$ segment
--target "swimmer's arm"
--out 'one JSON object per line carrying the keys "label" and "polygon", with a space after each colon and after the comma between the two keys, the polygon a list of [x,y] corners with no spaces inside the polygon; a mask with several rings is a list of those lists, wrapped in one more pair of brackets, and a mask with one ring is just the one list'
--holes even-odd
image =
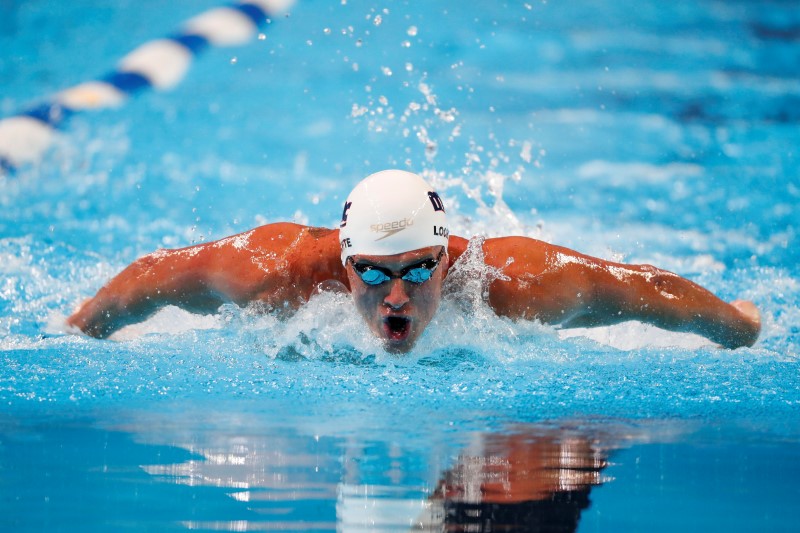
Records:
{"label": "swimmer's arm", "polygon": [[[88,300],[67,320],[67,324],[77,327],[91,336],[105,338],[124,326],[144,321],[166,305],[174,305],[194,313],[214,313],[223,303],[230,302],[243,306],[254,301],[260,301],[271,307],[296,306],[312,292],[314,279],[300,270],[306,264],[292,252],[301,242],[309,250],[315,250],[315,244],[331,242],[320,254],[326,253],[327,248],[333,248],[334,262],[338,260],[338,244],[334,236],[318,239],[313,237],[314,230],[303,226],[279,223],[260,227],[250,232],[213,242],[177,250],[160,250],[137,260],[115,277],[92,298]],[[320,265],[319,256],[313,257],[313,265]]]}
{"label": "swimmer's arm", "polygon": [[625,265],[583,255],[568,249],[521,237],[512,237],[505,239],[494,239],[485,244],[487,263],[503,266],[511,256],[514,260],[502,271],[511,279],[495,281],[490,287],[489,302],[498,313],[515,318],[533,318],[567,327],[588,327],[610,325],[630,320],[640,320],[668,330],[699,334],[727,348],[754,345],[760,331],[760,319],[758,311],[752,303],[744,301],[725,302],[697,284],[670,272],[648,265]]}
{"label": "swimmer's arm", "polygon": [[207,244],[180,250],[160,250],[136,260],[101,288],[95,296],[85,301],[75,313],[67,319],[67,324],[77,327],[90,336],[105,338],[125,326],[144,321],[166,305],[175,305],[187,310],[200,313],[212,312],[231,297],[223,291],[216,291],[208,282],[212,266],[200,258]]}

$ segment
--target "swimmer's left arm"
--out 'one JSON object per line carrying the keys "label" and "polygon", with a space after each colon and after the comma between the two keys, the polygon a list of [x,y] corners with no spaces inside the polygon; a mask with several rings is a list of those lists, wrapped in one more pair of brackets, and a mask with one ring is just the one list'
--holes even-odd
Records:
{"label": "swimmer's left arm", "polygon": [[629,320],[640,320],[668,330],[697,333],[727,348],[750,346],[757,340],[760,329],[760,319],[757,308],[750,302],[743,301],[725,302],[697,284],[670,272],[648,265],[629,265],[611,262],[577,253],[568,249],[521,237],[487,240],[484,248],[487,263],[502,267],[508,279],[495,281],[490,285],[489,303],[500,314],[514,318],[536,319],[568,327],[588,327],[610,325]]}
{"label": "swimmer's left arm", "polygon": [[628,320],[636,320],[652,324],[667,330],[699,334],[726,348],[732,349],[755,344],[760,331],[760,316],[755,306],[750,302],[741,301],[725,302],[703,287],[674,273],[648,265],[626,265],[598,260],[590,267],[593,291],[582,312],[563,325],[570,327],[601,326]]}

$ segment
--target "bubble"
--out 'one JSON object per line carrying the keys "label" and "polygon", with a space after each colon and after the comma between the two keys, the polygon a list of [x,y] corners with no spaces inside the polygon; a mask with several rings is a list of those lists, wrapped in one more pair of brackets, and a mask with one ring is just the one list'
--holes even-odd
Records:
{"label": "bubble", "polygon": [[351,116],[355,118],[365,115],[369,111],[367,107],[363,106],[360,106],[356,104],[353,104],[352,107],[351,112]]}
{"label": "bubble", "polygon": [[531,141],[524,141],[520,154],[520,158],[525,162],[530,163],[532,159],[531,155],[532,145]]}

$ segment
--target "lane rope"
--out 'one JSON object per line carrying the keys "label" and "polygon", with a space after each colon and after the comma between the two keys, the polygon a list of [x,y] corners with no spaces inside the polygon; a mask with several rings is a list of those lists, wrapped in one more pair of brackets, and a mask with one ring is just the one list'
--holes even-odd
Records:
{"label": "lane rope", "polygon": [[225,47],[240,46],[249,42],[270,19],[287,11],[295,0],[248,0],[227,6],[213,8],[186,21],[179,31],[167,37],[146,42],[122,58],[118,63],[116,69],[101,78],[81,83],[58,93],[45,102],[17,114],[0,120],[0,174],[9,174],[25,165],[34,164],[40,160],[55,139],[57,132],[71,115],[80,112],[121,106],[131,96],[146,89],[169,90],[180,83],[194,58],[209,47]]}

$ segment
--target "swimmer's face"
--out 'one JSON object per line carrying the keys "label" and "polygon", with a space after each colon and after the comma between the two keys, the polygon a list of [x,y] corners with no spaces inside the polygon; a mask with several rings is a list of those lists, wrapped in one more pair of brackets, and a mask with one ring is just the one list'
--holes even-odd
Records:
{"label": "swimmer's face", "polygon": [[[373,333],[384,342],[386,349],[391,352],[400,353],[409,352],[432,319],[441,299],[442,284],[447,271],[448,259],[441,246],[434,246],[394,255],[386,256],[358,255],[347,261],[346,268],[352,295],[357,309]],[[356,271],[366,267],[378,267],[398,276],[409,271],[409,267],[431,267],[435,262],[438,256],[441,260],[429,279],[421,283],[416,283],[395,277],[377,285],[368,285]]]}

